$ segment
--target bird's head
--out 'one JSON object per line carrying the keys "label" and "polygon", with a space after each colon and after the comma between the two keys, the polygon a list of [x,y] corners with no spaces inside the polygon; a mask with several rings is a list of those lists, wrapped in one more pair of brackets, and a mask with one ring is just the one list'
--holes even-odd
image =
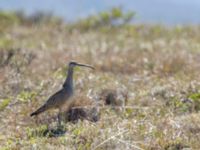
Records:
{"label": "bird's head", "polygon": [[78,63],[74,61],[70,61],[72,62],[69,62],[69,68],[73,68],[77,66],[90,68],[93,69],[95,69],[93,66],[85,64]]}

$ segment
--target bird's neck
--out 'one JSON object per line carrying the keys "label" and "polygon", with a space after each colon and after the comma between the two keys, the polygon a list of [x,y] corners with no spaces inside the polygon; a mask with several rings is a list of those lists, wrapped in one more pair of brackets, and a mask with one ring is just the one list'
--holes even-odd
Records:
{"label": "bird's neck", "polygon": [[68,71],[67,77],[63,85],[63,89],[64,88],[68,90],[72,90],[73,92],[73,68],[69,68]]}

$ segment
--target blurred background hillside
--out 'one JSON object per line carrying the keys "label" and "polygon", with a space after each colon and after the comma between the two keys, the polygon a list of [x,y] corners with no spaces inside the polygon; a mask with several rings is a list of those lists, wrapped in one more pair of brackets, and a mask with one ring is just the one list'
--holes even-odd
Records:
{"label": "blurred background hillside", "polygon": [[110,1],[104,0],[100,1],[96,0],[80,0],[76,1],[70,0],[29,0],[30,1],[24,0],[8,0],[4,1],[1,1],[0,6],[0,10],[12,10],[10,11],[19,10],[23,10],[27,14],[32,14],[38,11],[50,12],[65,19],[67,21],[74,21],[80,18],[86,17],[89,15],[93,14],[110,9],[110,8],[118,6],[122,6],[124,10],[129,11],[137,11],[137,17],[135,18],[135,22],[144,23],[159,23],[172,25],[181,24],[200,24],[200,18],[199,16],[200,12],[200,1],[198,0],[152,0],[148,1],[144,0],[120,0]]}

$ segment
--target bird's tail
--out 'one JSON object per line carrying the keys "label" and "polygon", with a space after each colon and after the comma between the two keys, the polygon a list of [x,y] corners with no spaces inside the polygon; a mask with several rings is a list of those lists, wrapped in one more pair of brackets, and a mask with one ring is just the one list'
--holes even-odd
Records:
{"label": "bird's tail", "polygon": [[30,114],[30,116],[34,116],[39,114],[47,110],[47,105],[44,105],[42,106],[34,112]]}

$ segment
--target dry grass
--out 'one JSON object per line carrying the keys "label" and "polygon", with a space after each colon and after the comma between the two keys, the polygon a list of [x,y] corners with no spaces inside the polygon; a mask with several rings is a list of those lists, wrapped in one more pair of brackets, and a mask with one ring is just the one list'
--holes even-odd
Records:
{"label": "dry grass", "polygon": [[[77,30],[69,31],[65,25],[59,24],[58,26],[44,25],[38,26],[14,26],[3,32],[0,38],[0,108],[0,145],[1,149],[114,149],[145,149],[149,150],[166,149],[179,149],[184,148],[199,149],[200,145],[199,141],[200,137],[200,93],[200,27],[178,27],[168,28],[160,26],[133,26],[104,29],[95,31],[81,32]],[[123,111],[117,112],[108,106],[99,106],[100,114],[99,122],[91,122],[87,120],[80,120],[76,123],[67,122],[63,128],[67,131],[55,137],[48,136],[47,129],[56,129],[55,111],[44,112],[38,119],[29,117],[29,114],[39,106],[52,94],[61,87],[63,81],[66,75],[67,63],[71,60],[75,60],[93,65],[97,70],[93,72],[76,68],[75,75],[76,93],[86,96],[94,101],[98,100],[102,91],[108,89],[128,91],[128,99]]]}

